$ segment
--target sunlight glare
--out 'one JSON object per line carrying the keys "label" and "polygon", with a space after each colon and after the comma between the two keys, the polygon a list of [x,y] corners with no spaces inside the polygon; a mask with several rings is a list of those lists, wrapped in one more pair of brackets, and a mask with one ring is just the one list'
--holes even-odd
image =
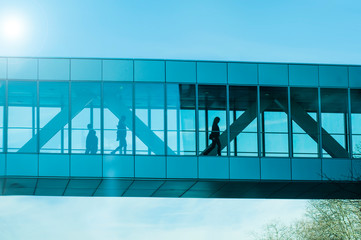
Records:
{"label": "sunlight glare", "polygon": [[3,20],[2,28],[4,37],[10,40],[19,40],[24,36],[25,32],[25,25],[24,21],[20,18],[16,17],[10,17]]}

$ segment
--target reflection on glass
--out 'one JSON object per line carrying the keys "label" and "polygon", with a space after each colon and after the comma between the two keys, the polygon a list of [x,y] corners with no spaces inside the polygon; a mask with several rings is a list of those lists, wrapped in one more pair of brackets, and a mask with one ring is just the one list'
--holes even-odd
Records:
{"label": "reflection on glass", "polygon": [[230,86],[229,91],[229,102],[230,110],[229,114],[230,120],[230,152],[232,156],[258,156],[257,129],[257,87],[252,87]]}
{"label": "reflection on glass", "polygon": [[63,153],[68,153],[68,135],[69,131],[68,127],[69,117],[69,107],[68,103],[69,95],[69,88],[67,82],[39,82],[39,101],[40,107],[39,111],[40,117],[40,133],[39,131],[40,139],[39,146],[40,152]]}
{"label": "reflection on glass", "polygon": [[32,153],[37,152],[37,129],[36,125],[37,107],[37,86],[36,82],[28,82],[10,81],[8,87],[8,114],[9,118],[8,123],[8,152],[21,152]]}
{"label": "reflection on glass", "polygon": [[154,155],[165,155],[164,128],[164,111],[165,107],[164,88],[164,84],[148,83],[135,83],[135,120],[136,150],[136,154]]}
{"label": "reflection on glass", "polygon": [[318,92],[316,88],[291,88],[291,108],[292,128],[293,150],[293,157],[318,157],[319,128],[317,119],[318,115]]}
{"label": "reflection on glass", "polygon": [[109,82],[105,82],[103,87],[104,91],[104,154],[133,154],[133,133],[132,135],[133,127],[133,89],[132,84],[128,83]]}
{"label": "reflection on glass", "polygon": [[101,116],[100,118],[101,110],[101,96],[100,91],[101,87],[100,83],[84,82],[73,82],[71,85],[71,105],[72,131],[71,136],[72,149],[72,153],[101,154],[100,146],[101,132]]}
{"label": "reflection on glass", "polygon": [[321,89],[321,123],[323,128],[322,133],[323,157],[342,158],[348,157],[348,153],[347,134],[346,134],[348,105],[347,100],[347,89]]}
{"label": "reflection on glass", "polygon": [[[223,155],[227,155],[227,144],[228,140],[226,132],[226,125],[227,121],[226,116],[227,102],[226,95],[226,87],[213,85],[214,86],[204,85],[199,85],[199,94],[198,98],[199,102],[199,154],[203,156],[206,152],[207,154],[206,149],[210,147],[212,140],[210,139],[210,135],[212,131],[212,126],[215,118],[219,116],[220,120],[218,124],[220,132],[221,154]],[[207,155],[217,155],[217,146]]]}
{"label": "reflection on glass", "polygon": [[352,147],[353,157],[357,158],[361,158],[361,90],[359,89],[351,89],[350,95],[351,99],[351,115],[352,135]]}
{"label": "reflection on glass", "polygon": [[260,101],[261,123],[262,149],[262,156],[268,157],[272,156],[277,157],[288,157],[289,153],[288,152],[288,116],[287,118],[288,109],[287,88],[280,88],[264,87],[260,89],[260,95],[261,103]]}
{"label": "reflection on glass", "polygon": [[195,107],[196,100],[195,91],[195,85],[185,84],[167,84],[167,134],[168,146],[175,154],[180,155],[195,155],[196,153]]}

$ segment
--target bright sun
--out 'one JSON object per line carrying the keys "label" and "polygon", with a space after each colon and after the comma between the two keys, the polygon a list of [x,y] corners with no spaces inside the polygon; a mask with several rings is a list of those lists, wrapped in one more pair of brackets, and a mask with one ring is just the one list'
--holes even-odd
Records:
{"label": "bright sun", "polygon": [[10,40],[19,40],[24,36],[25,32],[25,25],[24,21],[20,18],[12,17],[8,17],[10,18],[3,19],[2,26],[2,33],[4,37]]}

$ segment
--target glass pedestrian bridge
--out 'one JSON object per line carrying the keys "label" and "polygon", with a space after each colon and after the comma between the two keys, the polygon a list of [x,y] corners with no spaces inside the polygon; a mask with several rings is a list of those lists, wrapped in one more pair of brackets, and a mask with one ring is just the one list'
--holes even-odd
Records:
{"label": "glass pedestrian bridge", "polygon": [[[0,58],[0,195],[108,196],[255,198],[361,198],[361,66],[302,64],[125,59],[38,58]],[[219,145],[210,148],[212,142],[209,138],[215,117],[219,118]],[[219,149],[222,156],[216,156]]]}

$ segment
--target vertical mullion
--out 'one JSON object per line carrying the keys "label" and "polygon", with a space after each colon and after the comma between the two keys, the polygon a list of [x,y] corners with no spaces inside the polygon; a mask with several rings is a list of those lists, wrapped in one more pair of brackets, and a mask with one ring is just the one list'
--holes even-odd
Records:
{"label": "vertical mullion", "polygon": [[8,83],[9,85],[8,76],[8,58],[6,58],[6,71],[5,90],[5,103],[3,115],[4,122],[3,125],[3,145],[3,150],[6,154],[8,151],[8,102],[9,104],[8,97],[9,99],[8,92]]}
{"label": "vertical mullion", "polygon": [[[103,72],[103,60],[101,60],[101,76],[100,101],[100,137],[101,141],[100,148],[100,152],[103,156],[104,152],[104,89]],[[103,160],[102,162],[102,169],[103,167]]]}

